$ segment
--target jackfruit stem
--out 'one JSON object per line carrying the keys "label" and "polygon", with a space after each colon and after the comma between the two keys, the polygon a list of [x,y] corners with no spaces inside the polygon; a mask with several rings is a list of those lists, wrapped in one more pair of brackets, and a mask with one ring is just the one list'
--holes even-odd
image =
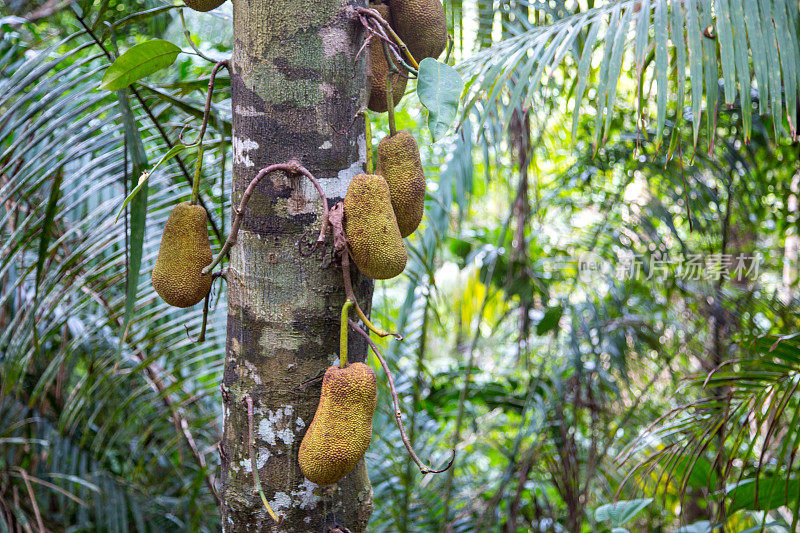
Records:
{"label": "jackfruit stem", "polygon": [[377,327],[370,321],[360,307],[356,298],[352,287],[352,283],[350,275],[350,263],[349,252],[346,248],[342,254],[342,262],[343,280],[346,296],[352,300],[359,318],[367,327],[370,331],[381,337],[394,336],[397,340],[402,341],[404,337],[398,333],[392,333]]}
{"label": "jackfruit stem", "polygon": [[253,475],[255,490],[259,495],[265,508],[270,516],[279,524],[282,520],[275,513],[272,509],[267,500],[260,481],[255,451],[253,411],[253,401],[251,397],[247,396],[245,400],[247,406],[248,426],[248,444],[250,455],[251,468]]}
{"label": "jackfruit stem", "polygon": [[364,108],[358,114],[364,116],[365,130],[366,154],[366,169],[367,173],[372,174],[374,173],[374,167],[372,153],[371,125],[368,114]]}
{"label": "jackfruit stem", "polygon": [[[192,192],[190,201],[190,205],[196,205],[199,197],[199,185],[201,174],[204,150],[203,145],[203,140],[207,127],[209,119],[216,76],[219,70],[223,67],[228,68],[228,61],[224,60],[216,63],[210,75],[204,110],[203,119],[200,131],[195,141],[189,144],[196,144],[198,147],[197,159],[195,167],[195,172],[192,185]],[[181,11],[181,18],[183,16]]]}
{"label": "jackfruit stem", "polygon": [[198,145],[197,160],[195,166],[195,171],[193,179],[192,190],[190,202],[190,205],[196,205],[199,197],[199,186],[202,169],[202,165],[204,152],[204,149],[201,138]]}
{"label": "jackfruit stem", "polygon": [[[388,109],[388,123],[391,137],[396,134],[396,128],[394,112],[393,91],[393,87],[392,78],[393,74],[390,70],[387,74],[386,80],[387,86],[387,92],[386,97]],[[389,61],[388,54],[388,47],[384,42],[384,52],[387,53],[387,62]]]}
{"label": "jackfruit stem", "polygon": [[389,22],[384,19],[377,10],[363,7],[356,7],[356,10],[359,14],[369,16],[379,23],[402,52],[408,62],[412,66],[416,69],[419,70],[419,65],[405,44],[390,25]]}
{"label": "jackfruit stem", "polygon": [[191,342],[196,343],[200,343],[205,341],[205,337],[207,328],[207,321],[209,310],[209,304],[211,291],[204,297],[203,315],[200,335],[198,337],[196,340],[192,339],[187,325],[184,324],[187,336]]}
{"label": "jackfruit stem", "polygon": [[342,307],[340,325],[340,368],[346,368],[348,361],[348,317],[350,308],[354,303],[352,299],[348,297]]}
{"label": "jackfruit stem", "polygon": [[324,244],[329,218],[328,200],[318,180],[304,167],[294,160],[289,162],[270,165],[259,171],[247,187],[238,208],[233,206],[235,215],[231,231],[222,248],[212,262],[201,271],[203,275],[209,274],[222,260],[228,253],[233,244],[235,244],[247,204],[257,185],[265,176],[272,172],[281,170],[290,174],[301,174],[308,178],[314,185],[321,199],[323,211],[322,223],[316,245],[318,247]]}
{"label": "jackfruit stem", "polygon": [[400,404],[393,377],[383,356],[367,332],[362,329],[352,320],[348,320],[348,325],[363,337],[364,337],[381,365],[386,375],[394,405],[395,413],[395,422],[400,432],[402,441],[415,464],[417,465],[423,475],[431,473],[442,473],[448,470],[453,464],[455,457],[455,449],[452,449],[452,455],[446,467],[442,469],[432,469],[420,460],[415,451],[406,433],[402,420],[402,412],[400,408]]}
{"label": "jackfruit stem", "polygon": [[447,35],[448,41],[447,51],[446,54],[444,62],[445,64],[449,64],[449,63],[454,46],[454,40],[452,35],[448,33]]}

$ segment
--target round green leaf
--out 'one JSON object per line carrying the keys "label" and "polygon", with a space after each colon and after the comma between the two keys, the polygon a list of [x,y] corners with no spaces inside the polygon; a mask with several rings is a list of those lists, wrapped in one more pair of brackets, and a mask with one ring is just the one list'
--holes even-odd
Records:
{"label": "round green leaf", "polygon": [[464,84],[459,74],[453,67],[432,58],[426,58],[420,64],[417,86],[417,91],[420,101],[428,109],[428,126],[434,140],[440,138],[446,133],[458,110],[459,103]]}

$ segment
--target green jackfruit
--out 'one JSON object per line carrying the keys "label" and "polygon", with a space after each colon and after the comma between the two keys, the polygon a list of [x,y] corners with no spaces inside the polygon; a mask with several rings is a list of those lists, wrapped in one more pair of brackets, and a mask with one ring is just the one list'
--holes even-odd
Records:
{"label": "green jackfruit", "polygon": [[426,185],[425,177],[420,158],[418,145],[411,133],[406,130],[401,130],[394,135],[385,137],[381,140],[377,148],[376,174],[383,176],[389,187],[392,205],[402,237],[406,237],[415,231],[423,216]]}
{"label": "green jackfruit", "polygon": [[378,175],[358,174],[351,180],[344,201],[344,227],[352,258],[362,273],[374,279],[389,279],[401,274],[405,268],[407,257],[406,250],[391,203],[389,187],[384,178]]}
{"label": "green jackfruit", "polygon": [[440,0],[388,0],[393,19],[393,27],[398,35],[407,46],[413,57],[419,62],[428,57],[438,58],[447,45],[447,24],[443,7]]}
{"label": "green jackfruit", "polygon": [[161,298],[167,303],[173,306],[183,308],[194,305],[206,297],[211,289],[212,279],[210,274],[202,275],[201,270],[212,262],[212,255],[207,228],[207,211],[201,206],[184,202],[175,206],[166,221],[158,254],[151,276],[153,286]]}
{"label": "green jackfruit", "polygon": [[226,0],[184,0],[185,5],[190,8],[196,11],[202,12],[206,12],[214,9],[218,7],[223,4]]}
{"label": "green jackfruit", "polygon": [[[382,41],[379,37],[373,36],[369,43],[371,62],[371,85],[368,108],[376,112],[384,112],[388,111],[387,92],[387,81],[388,67],[385,56]],[[408,79],[399,75],[393,76],[393,104],[396,106],[404,95]],[[388,6],[383,4],[370,4],[370,8],[376,9],[385,20],[391,24],[391,15]],[[400,72],[404,72],[399,62],[395,60],[395,64]]]}
{"label": "green jackfruit", "polygon": [[364,455],[371,441],[372,421],[377,402],[376,377],[371,368],[363,363],[357,362],[342,368],[338,366],[329,367],[324,375],[319,403],[312,421],[300,445],[298,459],[303,475],[312,482],[322,485],[335,483],[350,472]]}

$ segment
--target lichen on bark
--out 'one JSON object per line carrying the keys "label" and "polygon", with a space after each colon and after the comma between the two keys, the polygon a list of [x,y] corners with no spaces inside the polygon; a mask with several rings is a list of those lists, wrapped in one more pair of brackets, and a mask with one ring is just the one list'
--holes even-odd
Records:
{"label": "lichen on bark", "polygon": [[[371,489],[363,461],[338,484],[323,489],[304,479],[297,463],[297,449],[316,408],[323,372],[338,358],[338,318],[345,296],[339,268],[325,265],[318,253],[306,258],[299,255],[297,241],[319,230],[322,209],[315,190],[302,178],[278,172],[265,176],[251,198],[235,246],[231,249],[228,279],[228,337],[223,385],[222,525],[225,531],[325,531],[325,527],[340,523],[354,533],[365,531],[372,507]],[[345,0],[325,0],[311,4],[297,0],[235,0],[234,5],[234,49],[231,68],[234,150],[234,179],[232,197],[235,203],[258,170],[270,164],[296,159],[318,178],[332,205],[342,198],[350,178],[365,165],[364,123],[351,120],[365,103],[366,70],[364,54],[355,59],[365,37]],[[246,397],[253,398],[257,469],[268,501],[286,520],[277,526],[266,514],[258,495],[254,493],[249,451]],[[351,335],[349,347],[351,361],[365,360],[366,346],[361,339]],[[371,301],[373,283],[365,278],[356,281],[356,292],[362,304]]]}

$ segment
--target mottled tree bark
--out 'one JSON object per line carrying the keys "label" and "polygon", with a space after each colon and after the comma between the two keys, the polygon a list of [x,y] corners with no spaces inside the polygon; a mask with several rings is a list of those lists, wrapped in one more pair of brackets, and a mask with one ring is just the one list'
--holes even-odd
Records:
{"label": "mottled tree bark", "polygon": [[[355,470],[334,486],[321,488],[304,479],[297,461],[297,449],[318,404],[322,374],[338,357],[339,314],[345,298],[340,271],[318,252],[309,258],[300,256],[297,243],[305,237],[313,243],[321,223],[322,206],[313,185],[304,177],[275,172],[262,180],[249,202],[237,242],[231,250],[228,284],[228,333],[223,388],[224,434],[222,442],[222,524],[225,532],[262,531],[321,532],[340,523],[354,533],[365,531],[372,507],[372,493],[363,460]],[[351,177],[363,171],[366,152],[363,121],[352,119],[366,101],[365,53],[355,58],[365,37],[346,0],[234,0],[234,43],[231,70],[234,162],[232,200],[237,205],[247,185],[262,167],[296,159],[319,179],[331,206],[343,198]],[[247,411],[244,399],[251,396],[255,407],[254,434],[259,472],[264,491],[274,510],[286,518],[279,526],[269,518],[254,488],[249,456]],[[350,335],[350,361],[364,361],[367,346],[358,336]],[[355,290],[363,306],[371,301],[372,281],[355,277]]]}

